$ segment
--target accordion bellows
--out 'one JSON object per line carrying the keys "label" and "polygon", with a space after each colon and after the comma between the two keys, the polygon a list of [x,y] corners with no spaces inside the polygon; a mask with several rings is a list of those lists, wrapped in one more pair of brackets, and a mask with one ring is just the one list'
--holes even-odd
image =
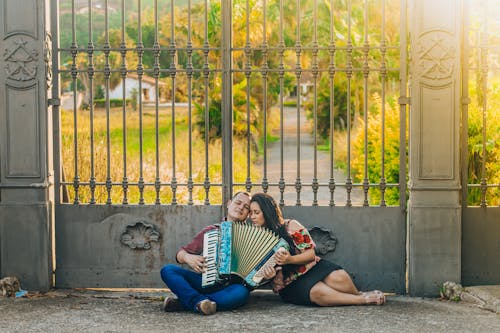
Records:
{"label": "accordion bellows", "polygon": [[255,287],[263,283],[262,272],[266,266],[275,266],[274,254],[281,248],[289,249],[287,242],[268,229],[259,227],[244,223],[234,222],[222,222],[218,228],[208,231],[204,236],[204,241],[203,256],[206,258],[207,268],[206,272],[202,274],[202,286],[207,287],[229,278],[233,274],[238,276],[244,280],[250,286]]}

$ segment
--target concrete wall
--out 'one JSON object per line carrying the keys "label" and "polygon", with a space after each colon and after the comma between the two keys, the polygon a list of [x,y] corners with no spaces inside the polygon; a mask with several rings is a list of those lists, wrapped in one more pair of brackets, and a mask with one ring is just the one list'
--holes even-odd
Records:
{"label": "concrete wall", "polygon": [[[202,227],[221,220],[221,206],[80,206],[64,205],[57,208],[56,243],[57,262],[56,267],[56,287],[164,287],[159,275],[160,268],[167,263],[175,263],[175,254],[179,247],[185,245]],[[405,224],[399,207],[384,208],[368,207],[285,207],[284,212],[285,216],[299,220],[313,232],[313,237],[319,246],[330,246],[321,256],[339,264],[351,273],[356,284],[364,290],[376,288],[389,292],[405,293]],[[137,245],[134,249],[123,242],[123,234],[134,232]],[[155,234],[148,248],[141,247],[139,239],[148,239],[148,235]],[[134,226],[139,221],[140,227],[127,230],[127,226]],[[151,225],[149,231],[142,226]]]}
{"label": "concrete wall", "polygon": [[[318,227],[329,232],[331,236],[335,238],[336,242],[335,250],[320,256],[339,264],[349,272],[357,286],[363,290],[377,289],[402,294],[406,292],[405,274],[406,270],[406,249],[405,245],[406,227],[404,216],[399,207],[285,207],[283,213],[285,218],[295,218],[303,224],[311,231]],[[312,236],[320,247],[324,241],[320,239],[326,236],[316,233]]]}
{"label": "concrete wall", "polygon": [[82,206],[62,205],[57,207],[56,244],[56,286],[61,288],[78,287],[164,287],[159,274],[161,267],[168,263],[175,263],[175,255],[178,249],[189,242],[203,227],[221,221],[221,206]]}
{"label": "concrete wall", "polygon": [[486,208],[478,207],[468,207],[463,210],[462,231],[462,284],[466,286],[477,285],[493,285],[500,284],[500,207],[490,207]]}

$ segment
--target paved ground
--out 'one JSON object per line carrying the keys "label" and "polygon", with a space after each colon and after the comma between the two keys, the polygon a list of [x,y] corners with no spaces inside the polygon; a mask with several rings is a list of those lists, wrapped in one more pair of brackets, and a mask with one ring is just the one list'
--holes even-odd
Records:
{"label": "paved ground", "polygon": [[388,296],[387,304],[383,306],[358,306],[323,308],[315,307],[302,307],[282,303],[279,298],[268,291],[254,291],[247,305],[237,310],[229,312],[219,312],[212,316],[203,316],[189,312],[173,313],[165,313],[160,310],[161,300],[167,291],[154,291],[144,292],[132,291],[110,292],[98,291],[62,290],[52,291],[43,295],[30,293],[28,298],[0,298],[0,332],[5,333],[18,332],[22,333],[39,332],[198,332],[381,332],[416,332],[420,333],[459,332],[500,332],[500,286],[495,286],[491,290],[478,288],[482,293],[490,297],[489,302],[496,302],[498,312],[482,309],[468,302],[454,302],[435,299],[400,296]]}

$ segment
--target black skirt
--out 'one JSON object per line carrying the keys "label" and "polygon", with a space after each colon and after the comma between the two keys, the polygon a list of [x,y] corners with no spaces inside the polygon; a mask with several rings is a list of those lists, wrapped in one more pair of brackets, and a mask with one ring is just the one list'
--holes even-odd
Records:
{"label": "black skirt", "polygon": [[325,259],[322,259],[306,273],[288,285],[279,293],[283,301],[299,305],[316,305],[310,301],[310,290],[317,282],[321,281],[333,271],[343,269],[342,267]]}

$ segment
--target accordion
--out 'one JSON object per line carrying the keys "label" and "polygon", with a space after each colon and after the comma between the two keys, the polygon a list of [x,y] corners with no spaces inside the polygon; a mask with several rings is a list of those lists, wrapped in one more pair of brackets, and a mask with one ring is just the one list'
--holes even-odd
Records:
{"label": "accordion", "polygon": [[209,287],[215,284],[229,279],[232,275],[236,275],[243,279],[246,284],[252,287],[256,287],[264,283],[263,278],[263,272],[266,267],[275,265],[275,253],[282,248],[289,249],[288,243],[270,230],[244,223],[234,222],[222,222],[217,229],[210,230],[204,234],[203,255],[206,259],[207,269],[202,275],[202,287]]}

